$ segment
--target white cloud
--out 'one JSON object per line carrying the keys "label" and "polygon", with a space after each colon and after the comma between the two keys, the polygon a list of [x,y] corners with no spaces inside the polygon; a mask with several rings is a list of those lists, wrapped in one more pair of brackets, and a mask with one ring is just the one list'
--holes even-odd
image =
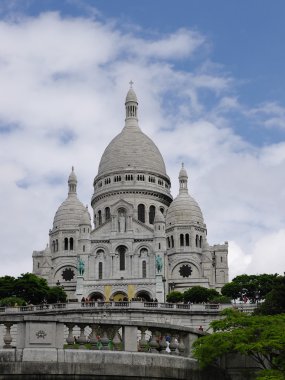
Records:
{"label": "white cloud", "polygon": [[[184,161],[190,178],[190,190],[201,206],[208,227],[210,244],[229,240],[231,272],[236,274],[255,269],[252,263],[257,259],[257,249],[262,250],[263,258],[272,238],[275,261],[279,256],[278,251],[282,246],[284,219],[282,209],[285,199],[283,175],[285,168],[284,143],[254,147],[235,133],[231,120],[224,111],[232,109],[244,111],[245,107],[240,105],[236,96],[230,95],[234,80],[224,73],[222,68],[205,62],[196,62],[197,68],[192,72],[183,71],[175,66],[175,60],[188,60],[209,43],[203,35],[184,28],[166,36],[162,35],[146,39],[136,36],[134,32],[123,32],[116,24],[81,18],[63,18],[56,13],[47,13],[35,18],[20,18],[15,22],[1,21],[0,26],[1,41],[0,48],[0,138],[1,262],[0,274],[19,274],[32,269],[32,249],[43,249],[48,241],[48,232],[57,208],[67,195],[67,177],[73,164],[79,181],[78,194],[82,202],[90,204],[92,185],[102,153],[109,142],[122,129],[124,121],[124,99],[130,78],[134,80],[139,102],[140,126],[157,144],[165,159],[168,173],[173,183],[173,196],[177,194],[177,178],[181,162]],[[206,91],[213,104],[209,107],[200,94]],[[266,272],[276,271],[276,264],[269,260]],[[271,111],[282,117],[282,111],[271,107]],[[1,131],[9,123],[11,131]],[[248,112],[249,119],[258,111]]]}

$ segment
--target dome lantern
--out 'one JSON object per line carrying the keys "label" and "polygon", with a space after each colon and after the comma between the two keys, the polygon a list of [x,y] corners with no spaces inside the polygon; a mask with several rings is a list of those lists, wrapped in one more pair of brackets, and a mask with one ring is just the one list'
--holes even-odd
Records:
{"label": "dome lantern", "polygon": [[76,194],[77,190],[77,178],[74,172],[74,168],[72,165],[72,171],[70,175],[69,174],[68,183],[69,191],[68,193],[69,195],[74,194]]}
{"label": "dome lantern", "polygon": [[131,119],[136,119],[137,121],[137,112],[138,104],[137,97],[132,87],[133,83],[132,79],[129,83],[130,84],[130,88],[127,94],[125,103],[126,111],[126,120]]}
{"label": "dome lantern", "polygon": [[179,191],[180,195],[182,193],[188,193],[188,177],[186,169],[184,167],[184,163],[182,163],[182,165],[181,169],[179,173],[179,184],[180,186]]}

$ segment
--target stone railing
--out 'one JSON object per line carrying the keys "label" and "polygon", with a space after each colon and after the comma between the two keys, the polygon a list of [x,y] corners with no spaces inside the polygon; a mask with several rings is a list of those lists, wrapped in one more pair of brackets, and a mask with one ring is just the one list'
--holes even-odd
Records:
{"label": "stone railing", "polygon": [[83,302],[85,303],[78,302],[62,303],[50,304],[30,305],[26,306],[6,307],[0,307],[0,314],[22,313],[33,312],[31,313],[40,312],[44,312],[54,310],[71,310],[99,308],[108,309],[152,309],[169,310],[178,311],[185,310],[198,312],[207,311],[219,311],[232,306],[231,304],[182,304],[146,302],[126,301],[113,301],[107,302],[98,301],[94,302]]}
{"label": "stone railing", "polygon": [[[3,344],[0,340],[0,348],[9,349],[13,348],[22,349],[38,348],[71,349],[81,349],[107,351],[121,351],[165,354],[190,357],[192,344],[199,337],[205,333],[190,328],[159,323],[147,322],[99,320],[95,322],[93,318],[89,317],[76,320],[79,317],[39,316],[35,315],[27,317],[14,316],[16,318],[0,318],[0,323],[4,325],[5,331],[3,338]],[[16,324],[16,340],[12,345],[11,329],[13,325],[14,329]]]}

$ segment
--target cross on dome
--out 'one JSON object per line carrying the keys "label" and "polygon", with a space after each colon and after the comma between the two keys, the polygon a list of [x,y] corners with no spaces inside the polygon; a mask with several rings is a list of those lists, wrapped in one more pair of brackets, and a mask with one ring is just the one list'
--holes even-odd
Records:
{"label": "cross on dome", "polygon": [[132,80],[128,83],[130,84],[130,88],[132,88],[132,86],[134,83]]}

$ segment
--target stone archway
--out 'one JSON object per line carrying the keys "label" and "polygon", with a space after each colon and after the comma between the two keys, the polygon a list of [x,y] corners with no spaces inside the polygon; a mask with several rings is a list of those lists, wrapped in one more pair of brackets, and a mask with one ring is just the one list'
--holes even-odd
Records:
{"label": "stone archway", "polygon": [[135,298],[141,299],[142,301],[149,302],[152,300],[151,294],[147,291],[146,290],[142,290],[137,292]]}
{"label": "stone archway", "polygon": [[110,297],[110,300],[117,301],[128,301],[128,297],[126,293],[122,291],[119,291],[115,293]]}
{"label": "stone archway", "polygon": [[98,292],[94,292],[92,293],[88,296],[88,299],[91,301],[105,301],[104,295],[102,293]]}

